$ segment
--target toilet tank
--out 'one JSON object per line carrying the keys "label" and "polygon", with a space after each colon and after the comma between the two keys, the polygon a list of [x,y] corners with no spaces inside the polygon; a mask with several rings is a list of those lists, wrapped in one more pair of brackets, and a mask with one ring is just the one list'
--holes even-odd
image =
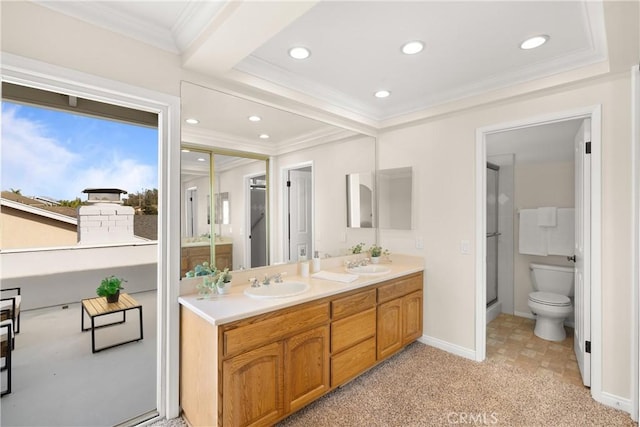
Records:
{"label": "toilet tank", "polygon": [[530,271],[534,290],[540,291],[549,292],[566,296],[574,296],[574,268],[570,267],[550,265],[530,263]]}

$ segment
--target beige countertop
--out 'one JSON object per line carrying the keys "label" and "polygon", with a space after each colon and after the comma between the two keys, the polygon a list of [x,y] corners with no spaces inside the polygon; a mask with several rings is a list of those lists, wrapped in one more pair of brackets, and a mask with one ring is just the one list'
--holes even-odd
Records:
{"label": "beige countertop", "polygon": [[[211,296],[211,299],[203,299],[194,293],[195,285],[203,278],[183,279],[181,285],[187,294],[180,297],[179,302],[182,306],[192,311],[213,325],[219,325],[280,309],[338,294],[414,273],[424,271],[424,259],[420,257],[392,255],[392,262],[381,264],[390,268],[391,272],[381,275],[359,275],[357,280],[350,283],[346,283],[300,276],[298,264],[273,266],[257,269],[233,272],[232,286],[228,294]],[[310,289],[302,294],[290,297],[261,299],[246,296],[243,292],[249,286],[248,277],[255,277],[260,279],[266,275],[270,275],[281,272],[285,272],[284,281],[304,282],[310,284]],[[350,257],[323,259],[321,271],[326,271],[338,273],[346,273],[343,262]]]}
{"label": "beige countertop", "polygon": [[[211,245],[209,240],[198,240],[196,241],[183,241],[182,246],[183,247],[196,247],[207,246]],[[223,237],[221,238],[217,238],[215,241],[215,245],[221,245],[232,244],[233,240],[231,238]]]}

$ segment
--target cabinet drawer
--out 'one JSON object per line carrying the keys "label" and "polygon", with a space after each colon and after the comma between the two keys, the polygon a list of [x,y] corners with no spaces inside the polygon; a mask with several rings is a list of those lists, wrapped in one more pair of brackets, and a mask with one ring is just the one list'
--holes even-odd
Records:
{"label": "cabinet drawer", "polygon": [[409,276],[398,280],[394,280],[393,282],[386,285],[383,285],[378,288],[378,303],[380,303],[403,296],[409,293],[422,289],[423,285],[423,277],[422,272],[418,274]]}
{"label": "cabinet drawer", "polygon": [[376,305],[376,289],[370,289],[372,290],[362,292],[332,301],[332,317],[334,320],[340,318],[348,316],[352,314],[360,312]]}
{"label": "cabinet drawer", "polygon": [[253,319],[252,323],[225,330],[223,334],[223,356],[227,356],[240,353],[246,350],[281,339],[292,334],[329,321],[329,303],[325,302],[274,316],[259,316]]}
{"label": "cabinet drawer", "polygon": [[360,313],[332,322],[331,333],[331,352],[335,354],[365,339],[376,336],[376,310],[375,307]]}
{"label": "cabinet drawer", "polygon": [[376,343],[375,338],[371,338],[336,355],[332,356],[331,361],[331,386],[333,387],[342,383],[358,375],[376,363]]}

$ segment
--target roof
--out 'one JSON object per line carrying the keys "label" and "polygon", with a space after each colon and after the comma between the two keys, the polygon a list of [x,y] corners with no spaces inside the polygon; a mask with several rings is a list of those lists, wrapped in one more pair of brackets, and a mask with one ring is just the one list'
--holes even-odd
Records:
{"label": "roof", "polygon": [[[75,208],[58,206],[41,206],[22,203],[23,202],[0,197],[0,205],[3,206],[44,217],[74,225],[77,225],[77,211]],[[73,211],[74,215],[68,215]]]}

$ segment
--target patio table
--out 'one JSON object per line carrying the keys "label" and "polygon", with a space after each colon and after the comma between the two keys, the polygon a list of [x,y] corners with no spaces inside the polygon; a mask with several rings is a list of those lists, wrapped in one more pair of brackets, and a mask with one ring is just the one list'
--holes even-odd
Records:
{"label": "patio table", "polygon": [[[114,303],[107,303],[106,298],[102,297],[91,298],[82,300],[81,321],[81,331],[87,331],[91,330],[92,346],[92,352],[95,353],[110,348],[141,340],[143,339],[143,322],[142,307],[136,300],[126,293],[121,293],[118,302]],[[135,309],[139,310],[139,337],[133,339],[96,349],[95,342],[95,330],[101,328],[121,324],[126,322],[126,312]],[[100,325],[95,324],[96,318],[116,313],[122,312],[122,320]],[[90,317],[91,323],[90,327],[85,328],[85,313]]]}

